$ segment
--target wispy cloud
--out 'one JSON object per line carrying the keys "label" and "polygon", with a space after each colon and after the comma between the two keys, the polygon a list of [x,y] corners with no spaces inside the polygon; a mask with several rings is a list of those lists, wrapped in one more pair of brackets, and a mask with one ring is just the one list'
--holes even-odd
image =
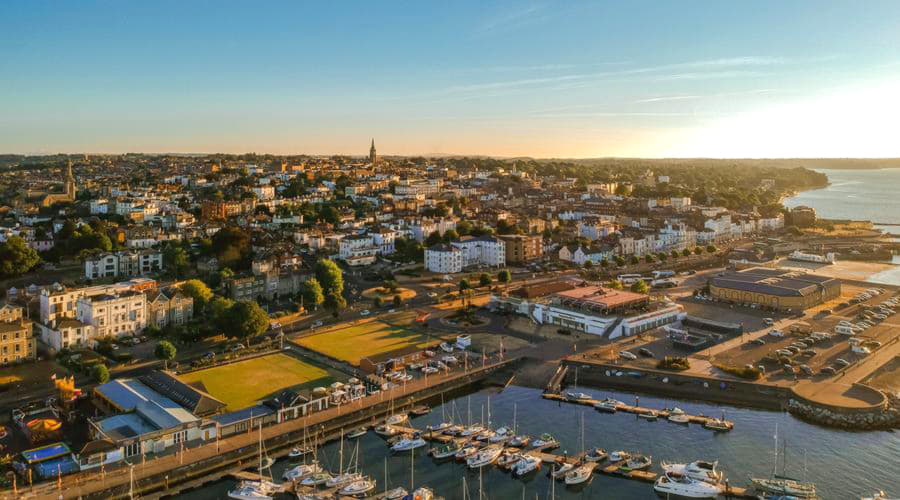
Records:
{"label": "wispy cloud", "polygon": [[482,36],[496,32],[514,29],[541,22],[546,18],[547,10],[547,5],[543,4],[532,4],[528,5],[520,5],[514,10],[506,11],[485,19],[476,26],[474,33],[477,36]]}
{"label": "wispy cloud", "polygon": [[673,96],[663,96],[641,99],[633,101],[633,103],[638,104],[644,103],[667,102],[675,101],[694,100],[701,99],[705,96],[697,95],[675,95]]}

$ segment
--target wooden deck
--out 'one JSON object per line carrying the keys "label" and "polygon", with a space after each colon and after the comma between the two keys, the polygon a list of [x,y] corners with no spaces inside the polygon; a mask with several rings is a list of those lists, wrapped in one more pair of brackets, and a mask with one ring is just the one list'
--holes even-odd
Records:
{"label": "wooden deck", "polygon": [[[651,414],[655,413],[659,419],[667,420],[671,413],[666,409],[656,409],[625,404],[616,405],[616,411],[626,412],[638,415],[643,414]],[[544,392],[543,397],[547,399],[593,407],[601,401],[591,399],[583,400],[570,400],[563,395],[551,392]],[[691,423],[699,424],[705,427],[709,424],[720,420],[714,417],[686,415]],[[725,420],[728,430],[732,430],[734,426],[733,422]],[[709,429],[714,430],[722,431],[725,429]]]}

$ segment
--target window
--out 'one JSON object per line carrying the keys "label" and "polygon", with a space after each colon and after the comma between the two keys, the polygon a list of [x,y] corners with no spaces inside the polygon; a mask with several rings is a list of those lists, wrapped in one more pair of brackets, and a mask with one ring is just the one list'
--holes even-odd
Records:
{"label": "window", "polygon": [[125,446],[125,457],[129,457],[137,455],[141,453],[141,445],[140,441],[136,441]]}
{"label": "window", "polygon": [[187,432],[185,429],[184,431],[180,431],[175,433],[173,436],[173,442],[176,444],[182,443],[186,441]]}

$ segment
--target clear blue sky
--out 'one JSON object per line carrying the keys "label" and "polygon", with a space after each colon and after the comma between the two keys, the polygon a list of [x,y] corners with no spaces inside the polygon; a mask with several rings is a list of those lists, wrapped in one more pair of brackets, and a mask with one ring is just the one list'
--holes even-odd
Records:
{"label": "clear blue sky", "polygon": [[381,2],[77,1],[6,0],[0,6],[0,152],[180,152],[365,153],[373,136],[382,154],[451,153],[551,157],[640,156],[900,156],[895,117],[900,113],[900,1],[713,1],[541,2],[431,1]]}

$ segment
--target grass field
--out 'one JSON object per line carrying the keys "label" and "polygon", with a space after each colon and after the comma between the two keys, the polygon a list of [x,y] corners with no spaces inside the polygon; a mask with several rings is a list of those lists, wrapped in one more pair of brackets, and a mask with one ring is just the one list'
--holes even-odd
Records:
{"label": "grass field", "polygon": [[386,321],[376,320],[352,326],[334,329],[300,339],[298,343],[310,349],[358,366],[361,359],[367,357],[374,357],[391,352],[404,350],[423,349],[437,342],[407,326],[414,319],[415,313],[401,313]]}
{"label": "grass field", "polygon": [[227,410],[232,411],[251,406],[260,400],[265,399],[286,388],[304,389],[331,384],[335,379],[329,372],[318,366],[284,354],[274,354],[218,367],[192,372],[179,377],[185,383],[202,382],[209,393],[227,404]]}

